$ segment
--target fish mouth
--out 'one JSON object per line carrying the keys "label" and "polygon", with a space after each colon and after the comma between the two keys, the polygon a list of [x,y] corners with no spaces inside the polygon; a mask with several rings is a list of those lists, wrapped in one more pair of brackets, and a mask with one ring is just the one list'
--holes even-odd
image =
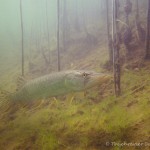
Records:
{"label": "fish mouth", "polygon": [[106,82],[112,79],[112,75],[108,74],[104,74],[106,75],[100,76],[98,77],[97,82],[101,83]]}
{"label": "fish mouth", "polygon": [[86,89],[96,86],[100,85],[104,83],[106,83],[112,79],[112,75],[108,74],[96,73],[97,74],[92,74],[87,80],[86,82],[85,80],[86,84],[85,82],[85,87]]}

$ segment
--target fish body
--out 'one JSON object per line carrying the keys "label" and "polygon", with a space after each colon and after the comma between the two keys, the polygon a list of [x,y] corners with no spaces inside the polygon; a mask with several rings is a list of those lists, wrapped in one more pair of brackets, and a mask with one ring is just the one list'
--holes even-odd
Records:
{"label": "fish body", "polygon": [[102,73],[97,73],[92,71],[74,70],[70,70],[68,71],[64,71],[53,73],[31,80],[27,82],[15,93],[10,96],[12,100],[17,101],[28,101],[34,100],[43,99],[56,96],[63,95],[73,92],[76,92],[83,91],[97,85],[104,83],[110,79],[112,77],[108,74]]}

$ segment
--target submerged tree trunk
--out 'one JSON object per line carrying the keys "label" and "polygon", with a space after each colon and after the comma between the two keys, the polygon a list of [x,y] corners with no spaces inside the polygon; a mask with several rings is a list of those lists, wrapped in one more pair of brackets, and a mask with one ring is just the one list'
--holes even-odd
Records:
{"label": "submerged tree trunk", "polygon": [[127,59],[129,55],[130,57],[130,50],[131,52],[130,47],[130,43],[132,39],[132,34],[129,22],[129,15],[131,14],[132,10],[132,4],[130,0],[126,0],[124,8],[125,16],[125,20],[126,24],[125,29],[123,36],[123,40],[126,50],[126,59]]}
{"label": "submerged tree trunk", "polygon": [[149,0],[148,4],[148,8],[147,19],[147,30],[146,43],[146,54],[145,58],[148,59],[150,59],[150,0]]}
{"label": "submerged tree trunk", "polygon": [[115,92],[116,96],[119,96],[121,93],[120,78],[120,64],[119,51],[120,47],[119,46],[120,42],[119,37],[119,25],[117,19],[118,21],[118,15],[119,11],[118,13],[119,5],[119,0],[112,0],[113,4],[113,9],[112,24],[112,33],[113,49],[113,58],[114,74],[114,80]]}
{"label": "submerged tree trunk", "polygon": [[129,15],[131,14],[132,10],[132,4],[130,0],[126,0],[124,9],[125,13],[126,23],[129,27]]}
{"label": "submerged tree trunk", "polygon": [[146,33],[144,29],[141,25],[140,20],[139,5],[139,0],[136,0],[136,10],[135,21],[136,33],[136,37],[139,44],[140,45],[145,42]]}
{"label": "submerged tree trunk", "polygon": [[80,31],[80,28],[78,16],[78,9],[79,11],[78,6],[79,4],[77,0],[75,0],[75,7],[74,5],[75,11],[75,24],[74,22],[75,29],[76,31]]}
{"label": "submerged tree trunk", "polygon": [[136,20],[139,21],[139,0],[136,0]]}
{"label": "submerged tree trunk", "polygon": [[22,76],[24,76],[24,38],[23,25],[23,21],[22,8],[22,0],[20,0],[20,12],[21,26],[21,49],[22,53],[21,51],[22,55],[22,63],[21,61],[22,67]]}
{"label": "submerged tree trunk", "polygon": [[[66,33],[68,33],[67,28],[70,28],[68,26],[68,19],[66,7],[66,0],[63,0],[63,32],[62,30],[63,34],[63,51],[66,51],[67,47],[67,40],[66,42],[68,34]],[[68,30],[69,30],[70,29],[68,29]]]}
{"label": "submerged tree trunk", "polygon": [[83,29],[81,30],[84,30],[85,34],[88,35],[87,22],[87,13],[84,11],[86,10],[85,7],[85,2],[86,1],[82,0],[82,4],[81,2],[82,8],[82,27]]}
{"label": "submerged tree trunk", "polygon": [[113,63],[113,59],[112,48],[112,42],[110,36],[110,31],[109,18],[109,7],[108,0],[106,0],[106,17],[107,31],[107,40],[108,44],[109,56],[109,63],[112,64]]}
{"label": "submerged tree trunk", "polygon": [[58,18],[57,27],[57,54],[58,66],[58,70],[59,72],[61,68],[60,67],[60,47],[59,34],[59,28],[60,22],[60,18],[59,14],[61,14],[59,12],[60,8],[59,10],[60,2],[61,1],[57,0],[57,20]]}
{"label": "submerged tree trunk", "polygon": [[48,59],[48,63],[50,66],[51,62],[51,58],[50,47],[50,41],[49,28],[48,14],[48,0],[46,0],[46,13],[47,27],[47,36],[48,40],[47,38],[48,44],[48,50],[49,54]]}

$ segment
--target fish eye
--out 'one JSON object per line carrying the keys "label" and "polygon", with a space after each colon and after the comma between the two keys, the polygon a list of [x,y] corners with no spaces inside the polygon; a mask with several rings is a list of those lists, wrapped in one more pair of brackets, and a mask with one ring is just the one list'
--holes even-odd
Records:
{"label": "fish eye", "polygon": [[88,74],[84,72],[82,75],[83,77],[87,77],[88,75]]}

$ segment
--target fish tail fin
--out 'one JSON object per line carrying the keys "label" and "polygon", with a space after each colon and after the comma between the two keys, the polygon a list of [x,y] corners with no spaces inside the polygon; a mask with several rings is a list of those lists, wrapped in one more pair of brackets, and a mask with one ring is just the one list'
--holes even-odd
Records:
{"label": "fish tail fin", "polygon": [[19,76],[17,79],[17,89],[20,89],[23,85],[24,87],[24,85],[27,81],[23,76]]}
{"label": "fish tail fin", "polygon": [[4,90],[0,90],[0,111],[7,111],[9,107],[11,102],[10,98],[9,98],[11,93],[9,93],[9,92]]}

